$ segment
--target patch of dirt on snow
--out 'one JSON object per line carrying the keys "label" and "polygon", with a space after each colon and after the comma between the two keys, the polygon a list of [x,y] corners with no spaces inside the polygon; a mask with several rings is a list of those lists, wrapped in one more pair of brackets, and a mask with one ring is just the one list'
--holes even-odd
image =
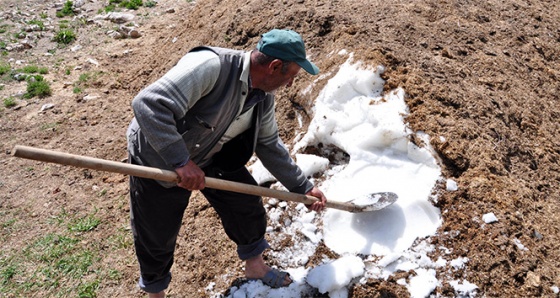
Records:
{"label": "patch of dirt on snow", "polygon": [[[125,131],[132,115],[129,103],[136,93],[167,71],[190,48],[201,44],[250,50],[254,47],[261,34],[273,28],[292,28],[305,38],[309,55],[322,71],[320,78],[302,74],[292,87],[278,92],[277,113],[282,137],[288,144],[311,118],[313,100],[347,57],[338,54],[342,49],[354,53],[354,58],[372,67],[385,66],[386,92],[400,86],[406,91],[410,114],[406,119],[413,130],[426,132],[439,156],[444,176],[458,182],[459,190],[455,192],[438,191],[437,206],[442,209],[443,225],[431,242],[450,249],[446,258],[468,257],[467,267],[450,275],[443,269],[437,272],[439,280],[465,279],[479,287],[478,294],[493,297],[553,296],[551,286],[560,284],[559,212],[560,156],[558,95],[560,91],[560,5],[557,1],[413,1],[271,1],[202,0],[198,1],[161,0],[155,7],[126,12],[135,14],[134,24],[143,36],[139,38],[113,39],[106,33],[119,26],[108,21],[89,22],[106,3],[88,0],[82,8],[83,23],[76,30],[78,40],[66,47],[59,47],[51,39],[56,29],[30,34],[32,49],[7,52],[1,63],[48,66],[49,74],[45,75],[53,90],[51,97],[24,100],[15,95],[25,93],[25,83],[2,81],[1,98],[15,96],[17,106],[0,110],[0,131],[4,154],[1,158],[0,203],[2,217],[23,223],[21,228],[3,231],[0,239],[4,250],[21,250],[28,241],[51,231],[45,219],[59,216],[62,208],[68,213],[87,214],[94,208],[103,223],[92,232],[91,239],[105,239],[128,226],[127,180],[125,176],[17,159],[9,156],[16,143],[119,161],[126,159]],[[242,264],[236,259],[235,248],[222,231],[219,220],[204,198],[197,195],[192,198],[179,236],[170,294],[174,297],[208,296],[204,289],[213,281],[215,290],[226,289],[243,274]],[[99,297],[142,297],[136,285],[138,271],[132,247],[127,247],[102,257],[100,263],[109,264],[122,273],[121,281],[101,283],[97,292]],[[2,24],[24,26],[24,20],[45,12],[52,20],[52,27],[58,25],[53,1],[4,1],[2,5]],[[407,290],[392,278],[386,281],[371,280],[352,289],[350,297],[406,297]],[[96,75],[80,94],[73,92],[83,74]],[[498,223],[484,224],[482,215],[491,212],[497,215]],[[453,297],[453,290],[445,283],[434,293]],[[53,104],[53,108],[41,111],[44,104]],[[520,241],[527,250],[521,250],[515,241]],[[4,42],[13,39],[1,34]],[[78,44],[82,49],[69,50]],[[298,114],[304,122],[300,128]],[[439,250],[431,257],[437,260]]]}

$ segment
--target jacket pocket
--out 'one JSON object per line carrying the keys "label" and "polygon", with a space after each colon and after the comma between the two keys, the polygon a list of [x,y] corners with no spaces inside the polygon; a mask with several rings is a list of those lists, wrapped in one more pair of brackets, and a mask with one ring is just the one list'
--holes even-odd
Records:
{"label": "jacket pocket", "polygon": [[217,138],[216,132],[216,125],[200,116],[195,116],[190,119],[185,131],[181,134],[182,138],[186,145],[192,160],[196,162],[200,161],[204,156],[200,156],[206,151],[206,149],[214,143],[215,138]]}

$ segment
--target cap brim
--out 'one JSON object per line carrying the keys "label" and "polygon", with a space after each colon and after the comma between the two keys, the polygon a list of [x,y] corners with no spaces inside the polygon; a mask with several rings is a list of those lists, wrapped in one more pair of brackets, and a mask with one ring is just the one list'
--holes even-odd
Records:
{"label": "cap brim", "polygon": [[311,62],[306,59],[307,60],[296,61],[297,64],[301,67],[307,72],[312,75],[316,75],[319,73],[319,69],[315,64]]}

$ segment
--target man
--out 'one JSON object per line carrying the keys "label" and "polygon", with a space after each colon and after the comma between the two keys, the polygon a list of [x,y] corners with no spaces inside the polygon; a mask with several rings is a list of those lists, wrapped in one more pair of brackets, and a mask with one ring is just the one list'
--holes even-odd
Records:
{"label": "man", "polygon": [[127,130],[128,147],[131,163],[176,171],[181,182],[175,184],[134,177],[130,179],[131,221],[136,251],[141,273],[138,285],[152,297],[163,297],[171,279],[170,269],[172,265],[175,245],[184,212],[192,191],[200,190],[220,216],[226,235],[236,243],[239,257],[245,261],[245,276],[250,279],[259,279],[271,287],[287,286],[292,282],[287,273],[273,269],[264,263],[262,252],[269,247],[264,237],[266,226],[266,214],[260,197],[205,188],[205,176],[251,184],[257,184],[244,165],[255,152],[264,165],[288,190],[317,197],[319,201],[307,207],[318,212],[324,208],[326,199],[322,192],[311,184],[291,158],[279,137],[274,112],[274,91],[283,86],[290,86],[301,68],[313,75],[319,74],[318,68],[306,58],[304,43],[300,35],[294,31],[275,29],[263,35],[255,50],[247,52],[221,48],[198,47],[190,51],[164,76],[140,92],[132,102],[135,117]]}

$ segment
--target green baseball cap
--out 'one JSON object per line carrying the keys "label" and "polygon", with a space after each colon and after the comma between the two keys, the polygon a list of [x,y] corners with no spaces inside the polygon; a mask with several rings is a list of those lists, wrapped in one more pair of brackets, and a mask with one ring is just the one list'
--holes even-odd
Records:
{"label": "green baseball cap", "polygon": [[318,67],[307,59],[303,39],[297,32],[290,30],[274,29],[262,35],[261,39],[257,45],[257,50],[269,56],[287,61],[292,61],[296,63],[306,71],[313,75],[317,75],[319,71]]}

